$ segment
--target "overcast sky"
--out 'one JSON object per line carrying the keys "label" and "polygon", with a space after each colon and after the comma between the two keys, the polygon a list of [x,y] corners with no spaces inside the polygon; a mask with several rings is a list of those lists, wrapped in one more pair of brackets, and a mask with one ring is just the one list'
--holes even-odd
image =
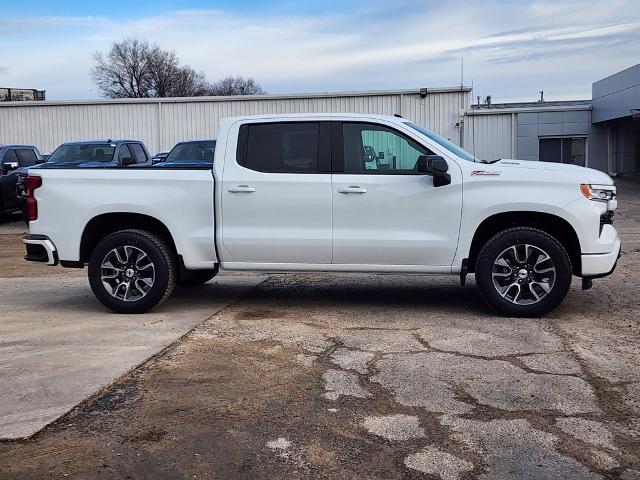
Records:
{"label": "overcast sky", "polygon": [[640,0],[468,1],[312,1],[221,1],[113,0],[96,2],[75,0],[23,0],[3,2],[0,20],[0,86],[46,89],[48,99],[74,99],[98,97],[89,75],[94,51],[107,50],[112,42],[128,36],[136,36],[177,52],[181,60],[214,80],[230,74],[254,77],[269,93],[307,92],[457,86],[460,82],[460,59],[464,57],[464,84],[474,85],[474,95],[493,95],[494,102],[537,100],[539,90],[544,90],[546,99],[590,99],[592,82],[640,62]]}

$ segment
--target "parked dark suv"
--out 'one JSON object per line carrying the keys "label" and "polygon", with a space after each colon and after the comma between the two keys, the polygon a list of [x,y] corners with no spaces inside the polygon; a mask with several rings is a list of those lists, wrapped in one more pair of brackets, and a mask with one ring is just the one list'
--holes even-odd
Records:
{"label": "parked dark suv", "polygon": [[35,146],[27,145],[0,145],[0,216],[9,213],[19,211],[21,207],[21,203],[16,196],[16,185],[19,175],[25,173],[27,169],[41,162],[41,154]]}

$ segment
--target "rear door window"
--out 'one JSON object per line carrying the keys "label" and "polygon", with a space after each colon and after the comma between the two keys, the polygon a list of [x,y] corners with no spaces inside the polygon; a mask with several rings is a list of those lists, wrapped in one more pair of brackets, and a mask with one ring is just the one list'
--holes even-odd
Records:
{"label": "rear door window", "polygon": [[32,166],[36,164],[38,159],[36,154],[33,149],[27,148],[23,149],[15,149],[19,160],[20,167],[27,167]]}
{"label": "rear door window", "polygon": [[245,142],[244,151],[240,153],[239,163],[246,168],[257,171],[272,173],[318,173],[320,122],[292,122],[286,123],[248,124],[243,126],[245,131],[240,133]]}

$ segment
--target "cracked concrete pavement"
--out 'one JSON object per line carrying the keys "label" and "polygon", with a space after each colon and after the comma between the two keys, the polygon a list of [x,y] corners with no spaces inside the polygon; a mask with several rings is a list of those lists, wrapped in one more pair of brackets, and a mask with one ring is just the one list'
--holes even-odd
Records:
{"label": "cracked concrete pavement", "polygon": [[462,289],[454,278],[382,275],[275,275],[195,329],[185,340],[149,362],[133,376],[64,418],[27,444],[0,444],[0,469],[17,478],[32,478],[36,472],[116,478],[123,472],[136,477],[210,476],[221,478],[297,478],[586,479],[640,479],[640,250],[636,235],[640,237],[640,187],[633,184],[620,192],[621,211],[616,225],[628,238],[615,275],[595,281],[593,289],[583,293],[576,279],[563,306],[541,320],[498,317],[483,305],[471,281]]}

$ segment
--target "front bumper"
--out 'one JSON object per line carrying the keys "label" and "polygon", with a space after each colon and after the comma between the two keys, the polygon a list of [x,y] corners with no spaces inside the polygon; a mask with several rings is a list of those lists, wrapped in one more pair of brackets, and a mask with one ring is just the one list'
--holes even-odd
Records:
{"label": "front bumper", "polygon": [[25,260],[30,261],[44,263],[52,266],[57,265],[59,261],[56,247],[50,239],[44,235],[31,234],[23,237],[23,243],[25,243],[27,253],[24,258]]}
{"label": "front bumper", "polygon": [[602,277],[611,274],[615,268],[618,257],[619,259],[621,248],[621,241],[615,229],[610,225],[604,225],[602,233],[600,237],[600,243],[608,245],[605,253],[589,254],[581,254],[582,277]]}

